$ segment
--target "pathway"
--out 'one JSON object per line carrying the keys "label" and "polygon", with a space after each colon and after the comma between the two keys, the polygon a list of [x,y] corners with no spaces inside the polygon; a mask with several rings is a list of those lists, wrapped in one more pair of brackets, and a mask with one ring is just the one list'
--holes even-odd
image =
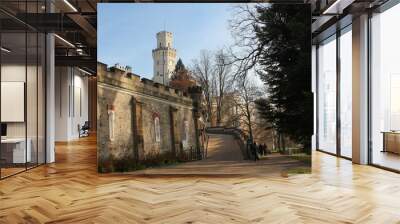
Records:
{"label": "pathway", "polygon": [[149,176],[153,175],[160,176],[207,176],[211,177],[216,176],[279,176],[289,169],[300,167],[307,167],[308,165],[299,161],[291,159],[286,156],[275,154],[263,160],[258,161],[244,160],[242,152],[237,142],[232,135],[225,134],[209,134],[210,138],[209,138],[207,158],[203,160],[193,162],[189,162],[167,167],[149,169],[132,172],[128,175]]}

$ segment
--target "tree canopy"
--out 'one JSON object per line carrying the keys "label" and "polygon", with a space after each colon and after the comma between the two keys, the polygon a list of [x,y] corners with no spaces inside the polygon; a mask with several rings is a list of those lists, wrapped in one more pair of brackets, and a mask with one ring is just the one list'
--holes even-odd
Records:
{"label": "tree canopy", "polygon": [[196,84],[195,80],[191,77],[191,73],[185,67],[181,59],[179,59],[175,67],[175,71],[174,71],[169,84],[172,88],[179,89],[183,91],[188,91],[189,88],[196,85]]}
{"label": "tree canopy", "polygon": [[185,70],[186,69],[185,66],[182,61],[181,58],[179,58],[175,66],[175,70],[173,71],[177,72],[181,70]]}
{"label": "tree canopy", "polygon": [[313,98],[311,90],[311,15],[310,6],[305,4],[292,5],[282,4],[258,4],[254,6],[239,6],[236,16],[231,23],[232,30],[236,37],[236,47],[242,50],[238,54],[233,53],[238,70],[238,75],[243,76],[249,70],[254,68],[266,87],[266,97],[257,100],[256,105],[261,116],[267,121],[264,127],[274,129],[281,135],[285,135],[297,143],[302,144],[306,151],[310,153],[313,122]]}
{"label": "tree canopy", "polygon": [[256,71],[267,87],[267,91],[268,97],[257,100],[257,105],[262,117],[273,123],[278,132],[287,134],[290,138],[299,143],[303,144],[304,148],[309,152],[311,145],[311,141],[313,118],[313,98],[311,90],[311,46],[310,25],[311,17],[309,6],[305,5],[287,5],[275,4],[268,7],[256,7],[259,21],[255,28],[257,38],[263,48],[261,49],[258,63],[260,66]]}

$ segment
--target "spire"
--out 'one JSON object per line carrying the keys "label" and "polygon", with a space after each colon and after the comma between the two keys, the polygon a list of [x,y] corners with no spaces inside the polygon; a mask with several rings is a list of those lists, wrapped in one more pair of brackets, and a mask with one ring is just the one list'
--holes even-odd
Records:
{"label": "spire", "polygon": [[164,31],[166,31],[166,21],[164,19]]}

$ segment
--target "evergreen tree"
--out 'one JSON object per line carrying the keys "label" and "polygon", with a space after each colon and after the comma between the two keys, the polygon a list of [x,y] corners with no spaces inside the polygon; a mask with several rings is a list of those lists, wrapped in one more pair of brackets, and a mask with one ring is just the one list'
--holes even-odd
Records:
{"label": "evergreen tree", "polygon": [[274,4],[269,7],[256,6],[257,18],[259,21],[255,28],[256,36],[261,47],[259,50],[260,54],[258,61],[259,67],[256,71],[267,87],[267,92],[268,98],[261,99],[257,101],[257,107],[262,117],[272,123],[279,133],[286,134],[294,141],[302,144],[306,152],[310,153],[313,118],[313,97],[311,91],[311,33],[310,29],[311,19],[310,9],[308,5],[292,5]]}
{"label": "evergreen tree", "polygon": [[179,89],[183,91],[187,92],[189,88],[196,85],[196,84],[195,80],[191,77],[190,71],[187,70],[184,65],[181,59],[179,59],[175,67],[175,71],[174,71],[169,84],[171,88]]}
{"label": "evergreen tree", "polygon": [[181,70],[185,70],[186,69],[185,66],[182,61],[181,58],[179,58],[176,64],[175,69],[174,71],[177,72]]}

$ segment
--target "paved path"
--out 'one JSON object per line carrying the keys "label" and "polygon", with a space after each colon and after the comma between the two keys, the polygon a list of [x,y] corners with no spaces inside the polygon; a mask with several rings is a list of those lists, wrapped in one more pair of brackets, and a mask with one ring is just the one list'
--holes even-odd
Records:
{"label": "paved path", "polygon": [[243,157],[242,152],[237,142],[232,135],[213,134],[209,134],[208,151],[207,157],[206,161],[243,161]]}
{"label": "paved path", "polygon": [[207,159],[198,161],[184,163],[172,166],[142,170],[128,173],[129,175],[148,176],[220,176],[279,176],[285,173],[288,169],[300,167],[308,167],[305,163],[277,154],[272,155],[265,159],[257,162],[249,160],[244,160],[242,152],[237,142],[233,136],[225,134],[210,134]]}

